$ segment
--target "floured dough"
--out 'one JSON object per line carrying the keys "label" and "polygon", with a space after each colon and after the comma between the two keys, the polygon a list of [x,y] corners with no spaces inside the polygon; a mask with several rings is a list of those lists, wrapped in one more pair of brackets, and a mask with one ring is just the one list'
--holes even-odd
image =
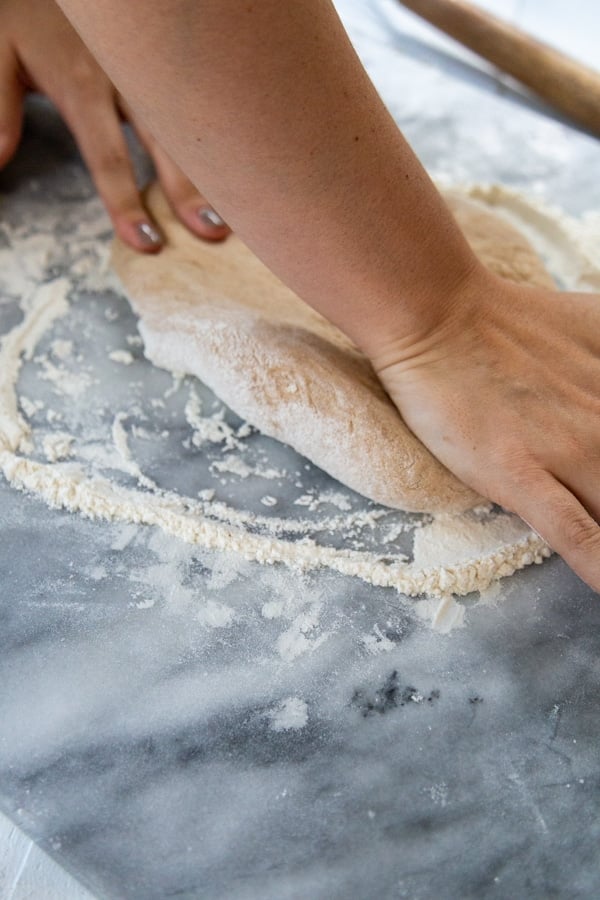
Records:
{"label": "floured dough", "polygon": [[[140,255],[118,241],[113,247],[113,263],[137,315],[147,357],[157,365],[168,370],[193,374],[207,384],[231,409],[266,434],[288,444],[344,484],[375,501],[401,510],[427,512],[462,511],[481,499],[452,475],[411,433],[380,384],[367,358],[353,346],[346,336],[287,289],[234,235],[222,244],[200,243],[174,216],[157,186],[148,192],[147,204],[167,236],[168,244],[159,255]],[[554,287],[537,254],[517,230],[479,204],[456,193],[446,193],[446,199],[476,253],[494,272],[517,281]]]}

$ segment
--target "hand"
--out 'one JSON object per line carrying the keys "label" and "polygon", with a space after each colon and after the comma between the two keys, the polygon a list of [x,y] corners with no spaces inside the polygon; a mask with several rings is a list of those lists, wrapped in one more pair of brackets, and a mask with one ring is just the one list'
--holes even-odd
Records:
{"label": "hand", "polygon": [[28,90],[46,94],[54,103],[72,131],[117,233],[130,247],[143,252],[157,252],[163,243],[161,233],[144,208],[136,183],[121,125],[122,118],[130,122],[154,163],[159,181],[176,214],[193,233],[206,240],[222,240],[230,232],[225,224],[144,127],[135,118],[53,0],[0,0],[0,168],[6,164],[16,151],[21,135],[23,97]]}
{"label": "hand", "polygon": [[412,430],[449,469],[478,492],[523,518],[596,590],[600,590],[600,376],[600,295],[559,293],[518,286],[477,270],[455,301],[449,305],[437,327],[410,343],[390,341],[374,358],[374,365],[388,392]]}

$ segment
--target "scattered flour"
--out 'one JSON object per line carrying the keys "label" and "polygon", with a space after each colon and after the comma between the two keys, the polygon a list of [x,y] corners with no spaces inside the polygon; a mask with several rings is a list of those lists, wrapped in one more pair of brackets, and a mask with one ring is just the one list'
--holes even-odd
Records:
{"label": "scattered flour", "polygon": [[150,489],[156,488],[156,484],[150,479],[142,473],[137,462],[133,458],[129,447],[127,433],[124,427],[123,423],[127,418],[127,413],[121,412],[114,417],[112,428],[112,434],[113,442],[121,460],[121,468],[136,478],[141,485]]}
{"label": "scattered flour", "polygon": [[73,343],[71,340],[61,339],[55,339],[51,344],[51,352],[54,357],[60,360],[64,360],[71,356],[73,351]]}
{"label": "scattered flour", "polygon": [[322,601],[311,602],[307,608],[294,618],[290,626],[277,637],[276,646],[282,659],[286,662],[291,662],[308,652],[313,652],[329,638],[329,633],[318,633],[320,621],[320,612]]}
{"label": "scattered flour", "polygon": [[373,633],[364,635],[362,641],[365,648],[370,654],[375,655],[384,652],[392,651],[397,645],[382,633],[379,627],[376,625],[373,629]]}
{"label": "scattered flour", "polygon": [[68,306],[67,296],[70,284],[67,279],[62,278],[40,285],[34,295],[28,294],[23,304],[27,310],[21,323],[3,337],[0,352],[0,446],[12,451],[19,451],[22,442],[29,434],[30,430],[18,411],[16,384],[22,361],[31,359],[35,348],[41,337],[54,321],[66,313]]}
{"label": "scattered flour", "polygon": [[458,603],[449,593],[437,599],[432,597],[418,602],[416,606],[417,613],[420,618],[430,623],[433,629],[442,633],[448,633],[455,628],[463,626],[465,614],[465,607]]}
{"label": "scattered flour", "polygon": [[19,398],[19,404],[26,415],[30,418],[34,416],[39,411],[45,406],[40,400],[33,401],[22,394]]}
{"label": "scattered flour", "polygon": [[289,697],[284,700],[268,713],[271,730],[278,732],[289,730],[298,730],[303,728],[307,724],[308,718],[308,707],[307,702],[297,697]]}
{"label": "scattered flour", "polygon": [[209,416],[203,416],[201,400],[195,388],[191,387],[188,399],[184,409],[186,420],[193,430],[192,443],[195,447],[202,447],[205,443],[222,444],[226,450],[238,449],[243,446],[234,430],[225,420],[225,412],[224,408]]}
{"label": "scattered flour", "polygon": [[54,432],[44,436],[42,443],[43,451],[46,458],[49,462],[55,462],[69,458],[72,454],[72,445],[74,441],[74,437],[66,432]]}
{"label": "scattered flour", "polygon": [[270,480],[282,478],[286,475],[283,471],[272,468],[265,468],[258,466],[251,466],[240,457],[233,454],[230,454],[222,460],[213,462],[210,467],[215,471],[221,473],[228,473],[237,475],[241,478],[245,478],[252,476]]}
{"label": "scattered flour", "polygon": [[272,600],[263,604],[261,611],[263,617],[270,620],[281,618],[284,612],[285,604],[283,600]]}
{"label": "scattered flour", "polygon": [[229,627],[235,619],[234,611],[229,607],[223,604],[210,599],[204,599],[201,603],[200,609],[197,615],[197,619],[205,626],[211,628],[222,628]]}
{"label": "scattered flour", "polygon": [[246,478],[252,474],[254,470],[241,457],[234,455],[229,455],[220,461],[216,461],[210,465],[212,470],[221,473],[228,473],[237,475],[241,478]]}
{"label": "scattered flour", "polygon": [[332,505],[343,511],[348,511],[352,509],[352,505],[348,497],[341,492],[335,491],[323,491],[319,494],[313,493],[307,493],[302,495],[294,501],[294,505],[307,507],[308,511],[316,511],[323,505]]}
{"label": "scattered flour", "polygon": [[82,371],[75,373],[67,368],[63,365],[55,365],[45,354],[35,359],[41,364],[42,369],[39,373],[39,378],[52,383],[56,392],[70,397],[74,399],[81,397],[90,386],[92,382],[91,377],[86,373]]}
{"label": "scattered flour", "polygon": [[108,358],[112,361],[127,366],[131,365],[134,361],[134,357],[129,351],[120,349],[122,350],[117,349],[112,351],[108,354]]}

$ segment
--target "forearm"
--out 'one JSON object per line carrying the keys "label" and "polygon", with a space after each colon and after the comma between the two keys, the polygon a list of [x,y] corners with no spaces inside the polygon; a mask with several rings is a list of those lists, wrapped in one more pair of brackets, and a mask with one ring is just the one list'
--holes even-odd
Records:
{"label": "forearm", "polygon": [[153,0],[59,1],[111,78],[169,152],[237,232],[281,279],[368,351],[384,342],[390,328],[410,339],[427,329],[451,290],[466,276],[475,262],[450,214],[381,102],[357,58],[329,0],[304,0],[295,4],[271,0],[242,3],[231,0],[181,0],[167,4]]}

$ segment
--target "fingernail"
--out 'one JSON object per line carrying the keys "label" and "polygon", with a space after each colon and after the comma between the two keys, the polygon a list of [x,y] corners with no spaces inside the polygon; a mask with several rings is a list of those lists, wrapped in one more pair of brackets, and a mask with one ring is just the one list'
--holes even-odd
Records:
{"label": "fingernail", "polygon": [[151,224],[147,222],[141,222],[136,227],[139,237],[143,243],[149,246],[155,246],[162,243],[162,237],[158,230]]}
{"label": "fingernail", "polygon": [[203,223],[215,228],[222,228],[226,226],[226,222],[222,218],[215,210],[210,207],[203,207],[198,210],[198,216]]}

